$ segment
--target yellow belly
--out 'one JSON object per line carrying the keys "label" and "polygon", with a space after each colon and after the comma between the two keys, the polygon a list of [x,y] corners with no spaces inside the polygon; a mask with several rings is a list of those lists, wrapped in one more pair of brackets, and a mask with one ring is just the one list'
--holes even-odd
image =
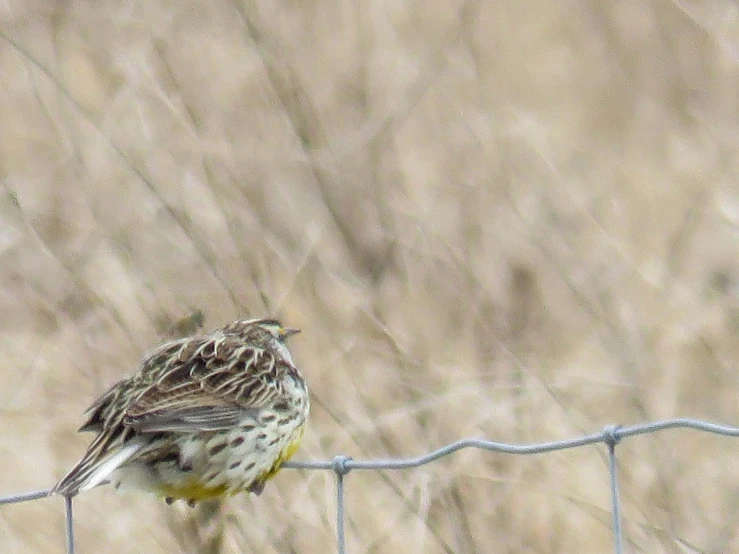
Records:
{"label": "yellow belly", "polygon": [[248,490],[255,483],[263,484],[275,476],[281,468],[282,464],[293,456],[299,447],[302,439],[304,429],[302,425],[295,433],[293,440],[280,452],[270,467],[249,483],[245,483],[240,487],[235,488],[226,483],[213,487],[209,487],[195,476],[189,476],[178,483],[161,483],[157,492],[162,496],[175,499],[183,499],[197,501],[202,501],[236,494]]}
{"label": "yellow belly", "polygon": [[226,494],[227,488],[224,484],[214,488],[204,487],[200,482],[192,481],[176,485],[166,485],[162,486],[159,492],[164,497],[176,499],[184,499],[196,501],[203,501],[222,497]]}

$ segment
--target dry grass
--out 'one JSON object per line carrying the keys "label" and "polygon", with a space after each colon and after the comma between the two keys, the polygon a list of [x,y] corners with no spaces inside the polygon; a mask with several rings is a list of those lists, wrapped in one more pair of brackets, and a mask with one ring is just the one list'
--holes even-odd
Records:
{"label": "dry grass", "polygon": [[[312,387],[315,408],[300,459],[346,453],[358,458],[415,455],[461,437],[476,436],[508,441],[539,441],[592,432],[611,422],[630,423],[679,415],[738,423],[736,358],[739,334],[737,147],[739,13],[733,2],[415,2],[51,2],[10,0],[0,11],[0,107],[2,196],[0,200],[0,360],[0,493],[48,487],[77,459],[87,442],[74,432],[90,400],[127,373],[174,320],[202,308],[209,328],[239,316],[273,314],[304,330],[292,348]],[[524,458],[466,452],[417,471],[351,474],[348,478],[348,539],[351,552],[607,552],[611,547],[609,496],[602,448]],[[333,480],[327,473],[284,471],[260,498],[236,497],[213,512],[172,507],[147,496],[118,496],[106,489],[94,490],[76,502],[79,552],[331,552],[335,542]],[[620,449],[626,533],[633,552],[739,551],[737,442],[683,431],[627,440]],[[0,544],[10,553],[62,551],[63,503],[50,499],[0,510]]]}

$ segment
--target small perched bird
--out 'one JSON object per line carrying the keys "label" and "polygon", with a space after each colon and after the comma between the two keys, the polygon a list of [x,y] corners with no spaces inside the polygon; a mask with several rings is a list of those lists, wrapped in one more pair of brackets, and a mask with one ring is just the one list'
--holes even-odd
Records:
{"label": "small perched bird", "polygon": [[81,460],[53,488],[51,492],[70,497],[99,485],[111,483],[116,487],[144,490],[163,496],[169,504],[180,498],[193,505],[198,501],[249,491],[260,495],[265,484],[295,452],[302,437],[309,410],[309,397],[307,387],[286,346],[286,340],[299,330],[284,327],[275,319],[254,319],[234,322],[208,334],[183,338],[163,344],[146,357],[134,375],[117,383],[88,408],[89,418],[79,430],[98,433]]}

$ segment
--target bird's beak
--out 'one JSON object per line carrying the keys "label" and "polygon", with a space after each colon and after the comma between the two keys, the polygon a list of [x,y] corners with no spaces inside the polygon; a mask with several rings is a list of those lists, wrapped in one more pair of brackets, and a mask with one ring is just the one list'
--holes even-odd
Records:
{"label": "bird's beak", "polygon": [[296,328],[284,328],[283,333],[283,340],[301,332],[301,330]]}

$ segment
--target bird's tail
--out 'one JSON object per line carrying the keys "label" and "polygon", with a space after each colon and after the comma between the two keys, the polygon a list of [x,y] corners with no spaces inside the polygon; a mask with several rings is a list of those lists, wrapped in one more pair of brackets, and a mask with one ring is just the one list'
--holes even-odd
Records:
{"label": "bird's tail", "polygon": [[70,497],[100,485],[108,482],[111,474],[134,456],[143,446],[143,442],[133,441],[125,444],[101,457],[100,454],[106,449],[94,447],[103,445],[92,444],[82,459],[52,488],[51,493]]}

